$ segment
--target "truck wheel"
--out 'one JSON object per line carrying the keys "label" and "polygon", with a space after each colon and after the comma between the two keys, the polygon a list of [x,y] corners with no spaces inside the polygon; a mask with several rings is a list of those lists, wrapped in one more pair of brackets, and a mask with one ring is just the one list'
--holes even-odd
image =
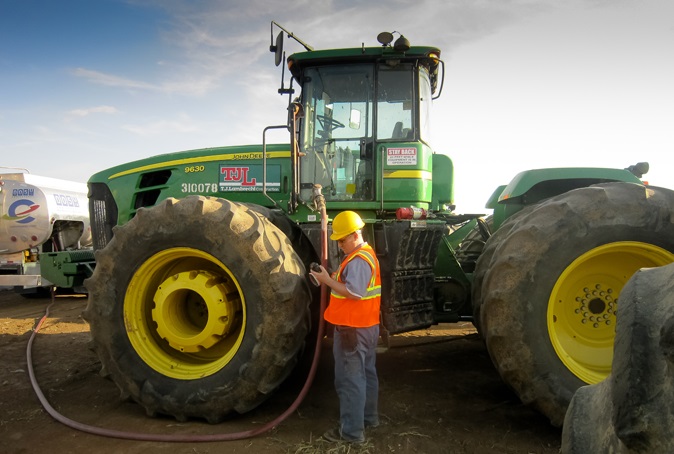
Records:
{"label": "truck wheel", "polygon": [[674,261],[674,191],[626,183],[610,183],[570,191],[523,210],[511,218],[490,238],[478,263],[474,283],[481,288],[480,326],[491,358],[505,382],[513,388],[524,403],[533,405],[549,418],[554,425],[560,426],[571,398],[578,387],[599,382],[610,373],[619,296],[626,282],[639,268],[661,266]]}
{"label": "truck wheel", "polygon": [[150,415],[169,414],[182,421],[194,416],[216,424],[232,411],[244,413],[259,405],[291,372],[308,331],[310,297],[303,265],[284,234],[263,216],[244,206],[226,200],[194,196],[179,200],[169,199],[154,207],[140,210],[130,222],[116,229],[112,241],[96,255],[97,264],[93,276],[85,283],[89,291],[88,305],[83,317],[90,323],[94,346],[105,370],[121,390],[123,397],[129,397],[142,405]]}

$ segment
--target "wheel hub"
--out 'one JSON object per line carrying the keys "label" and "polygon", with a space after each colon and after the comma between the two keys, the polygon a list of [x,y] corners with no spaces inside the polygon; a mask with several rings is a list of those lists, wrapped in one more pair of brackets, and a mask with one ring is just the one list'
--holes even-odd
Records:
{"label": "wheel hub", "polygon": [[152,314],[152,319],[157,325],[157,333],[173,348],[181,352],[196,353],[212,347],[228,334],[234,322],[236,307],[227,296],[228,290],[221,278],[206,270],[180,272],[169,277],[159,285],[153,299],[155,304]]}
{"label": "wheel hub", "polygon": [[124,322],[127,335],[133,348],[145,364],[162,375],[183,380],[199,379],[216,373],[229,363],[236,355],[244,336],[247,316],[246,304],[242,291],[236,278],[223,263],[208,253],[193,248],[175,247],[162,250],[147,258],[134,272],[124,297]]}
{"label": "wheel hub", "polygon": [[580,318],[580,323],[590,329],[603,329],[615,325],[617,310],[617,299],[614,298],[615,292],[611,287],[597,283],[591,288],[585,287],[575,299],[578,306],[573,312]]}

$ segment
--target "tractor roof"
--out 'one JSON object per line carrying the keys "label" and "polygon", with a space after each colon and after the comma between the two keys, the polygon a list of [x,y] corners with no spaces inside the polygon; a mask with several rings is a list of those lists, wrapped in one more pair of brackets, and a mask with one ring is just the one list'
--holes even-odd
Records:
{"label": "tractor roof", "polygon": [[296,53],[287,58],[288,66],[294,77],[298,77],[304,67],[310,66],[355,63],[382,60],[419,61],[430,69],[431,74],[436,74],[441,51],[437,47],[423,46],[415,46],[404,52],[399,52],[389,46],[349,48],[311,51]]}

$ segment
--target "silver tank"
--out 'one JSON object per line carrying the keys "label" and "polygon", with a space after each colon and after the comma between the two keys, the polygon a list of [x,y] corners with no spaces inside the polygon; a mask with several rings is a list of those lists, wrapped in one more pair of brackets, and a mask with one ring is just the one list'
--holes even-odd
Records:
{"label": "silver tank", "polygon": [[91,231],[89,221],[87,191],[86,184],[23,173],[0,174],[0,286],[12,285],[35,286],[46,285],[40,278],[37,254],[46,251],[52,252],[88,248],[92,243]]}
{"label": "silver tank", "polygon": [[55,247],[63,249],[77,248],[91,244],[91,232],[89,223],[87,189],[86,184],[22,173],[0,175],[0,253],[16,252],[39,246],[51,239],[53,233],[57,234]]}

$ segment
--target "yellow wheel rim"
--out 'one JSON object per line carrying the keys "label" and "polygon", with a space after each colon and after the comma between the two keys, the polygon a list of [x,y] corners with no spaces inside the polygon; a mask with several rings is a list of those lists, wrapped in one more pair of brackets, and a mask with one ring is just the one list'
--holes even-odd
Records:
{"label": "yellow wheel rim", "polygon": [[623,287],[633,274],[640,268],[661,266],[674,262],[674,254],[656,246],[639,242],[616,242],[600,246],[585,253],[572,262],[561,274],[552,291],[548,305],[547,318],[548,333],[557,355],[568,369],[586,383],[593,384],[602,381],[611,371],[618,304],[618,298]]}
{"label": "yellow wheel rim", "polygon": [[168,249],[153,255],[143,263],[133,275],[126,292],[124,302],[124,317],[128,337],[135,351],[149,367],[166,376],[186,380],[202,378],[214,374],[225,366],[235,355],[243,340],[246,315],[244,298],[239,284],[227,267],[211,255],[195,249],[181,247]]}

